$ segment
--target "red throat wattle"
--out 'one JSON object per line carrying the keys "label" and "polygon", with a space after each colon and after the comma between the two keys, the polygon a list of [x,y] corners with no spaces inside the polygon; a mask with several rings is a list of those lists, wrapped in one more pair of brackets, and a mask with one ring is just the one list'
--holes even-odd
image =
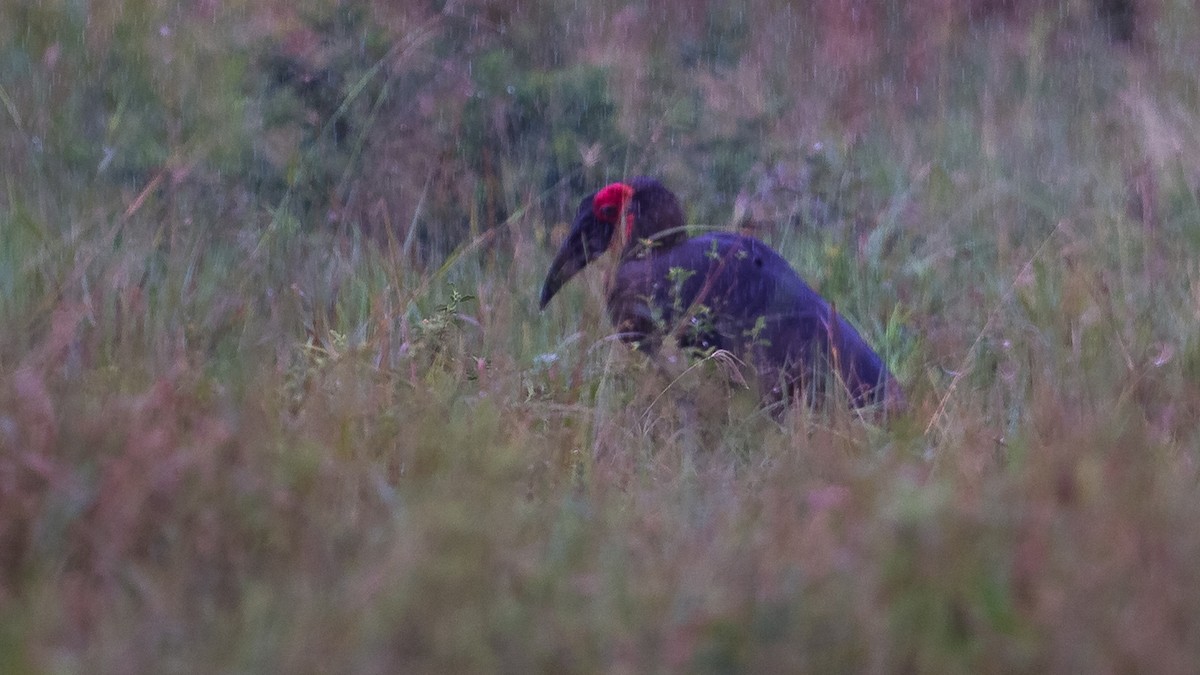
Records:
{"label": "red throat wattle", "polygon": [[624,228],[622,242],[627,242],[631,237],[634,224],[634,214],[625,212],[634,191],[629,185],[620,182],[610,184],[597,192],[593,200],[593,210],[595,217],[603,222],[617,224],[624,216]]}

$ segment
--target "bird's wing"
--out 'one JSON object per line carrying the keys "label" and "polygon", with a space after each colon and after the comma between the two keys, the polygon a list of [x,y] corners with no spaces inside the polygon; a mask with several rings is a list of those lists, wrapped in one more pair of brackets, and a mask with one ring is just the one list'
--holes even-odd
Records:
{"label": "bird's wing", "polygon": [[828,302],[815,292],[779,254],[757,239],[728,233],[714,233],[691,239],[651,255],[624,260],[617,270],[610,288],[609,309],[615,326],[641,343],[656,346],[663,335],[673,335],[684,345],[708,349],[724,349],[752,358],[763,374],[781,374],[793,380],[807,377],[824,362],[835,362],[838,374],[853,392],[870,390],[886,379],[886,367],[846,319],[833,311]]}

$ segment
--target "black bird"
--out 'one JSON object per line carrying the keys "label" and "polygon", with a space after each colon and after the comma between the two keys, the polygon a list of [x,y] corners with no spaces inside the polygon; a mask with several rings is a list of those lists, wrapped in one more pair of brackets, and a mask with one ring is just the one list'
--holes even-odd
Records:
{"label": "black bird", "polygon": [[626,183],[614,183],[582,199],[570,232],[550,266],[539,301],[542,309],[568,280],[605,251],[614,250],[620,259],[608,283],[607,302],[610,317],[623,340],[653,354],[667,335],[675,338],[682,347],[703,351],[726,350],[755,368],[764,404],[794,400],[803,392],[813,401],[829,381],[840,382],[855,407],[884,402],[897,407],[902,397],[898,385],[880,358],[853,327],[798,275],[780,255],[758,239],[726,232],[688,237],[682,208],[676,196],[654,178],[636,178]]}

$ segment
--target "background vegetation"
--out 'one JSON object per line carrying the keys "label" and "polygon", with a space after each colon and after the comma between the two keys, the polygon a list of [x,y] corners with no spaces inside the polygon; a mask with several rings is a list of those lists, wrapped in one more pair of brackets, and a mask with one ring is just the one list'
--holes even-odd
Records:
{"label": "background vegetation", "polygon": [[[10,0],[0,11],[0,672],[805,672],[1191,672],[1200,656],[1200,200],[1200,9],[1184,0],[857,3],[442,2]],[[907,388],[912,409],[884,427],[843,410],[798,411],[778,425],[711,362],[664,379],[607,336],[598,272],[583,275],[542,315],[535,310],[541,276],[579,196],[609,180],[656,173],[683,196],[693,223],[748,229],[778,248],[880,347]],[[701,407],[699,424],[683,425],[681,407]]]}

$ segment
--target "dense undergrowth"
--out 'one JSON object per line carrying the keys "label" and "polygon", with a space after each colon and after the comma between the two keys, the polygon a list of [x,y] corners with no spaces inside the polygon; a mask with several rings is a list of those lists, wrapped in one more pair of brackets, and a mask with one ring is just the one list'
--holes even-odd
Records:
{"label": "dense undergrowth", "polygon": [[[847,3],[760,2],[732,8],[675,3],[20,2],[0,10],[0,672],[1130,672],[1190,672],[1200,655],[1200,423],[1200,16],[1185,2]],[[541,276],[578,198],[606,180],[653,172],[681,193],[694,224],[747,229],[776,247],[880,348],[908,391],[910,410],[886,423],[833,406],[795,411],[781,423],[759,411],[723,362],[680,365],[671,380],[607,336],[599,272],[583,275],[542,315],[535,307]]]}

